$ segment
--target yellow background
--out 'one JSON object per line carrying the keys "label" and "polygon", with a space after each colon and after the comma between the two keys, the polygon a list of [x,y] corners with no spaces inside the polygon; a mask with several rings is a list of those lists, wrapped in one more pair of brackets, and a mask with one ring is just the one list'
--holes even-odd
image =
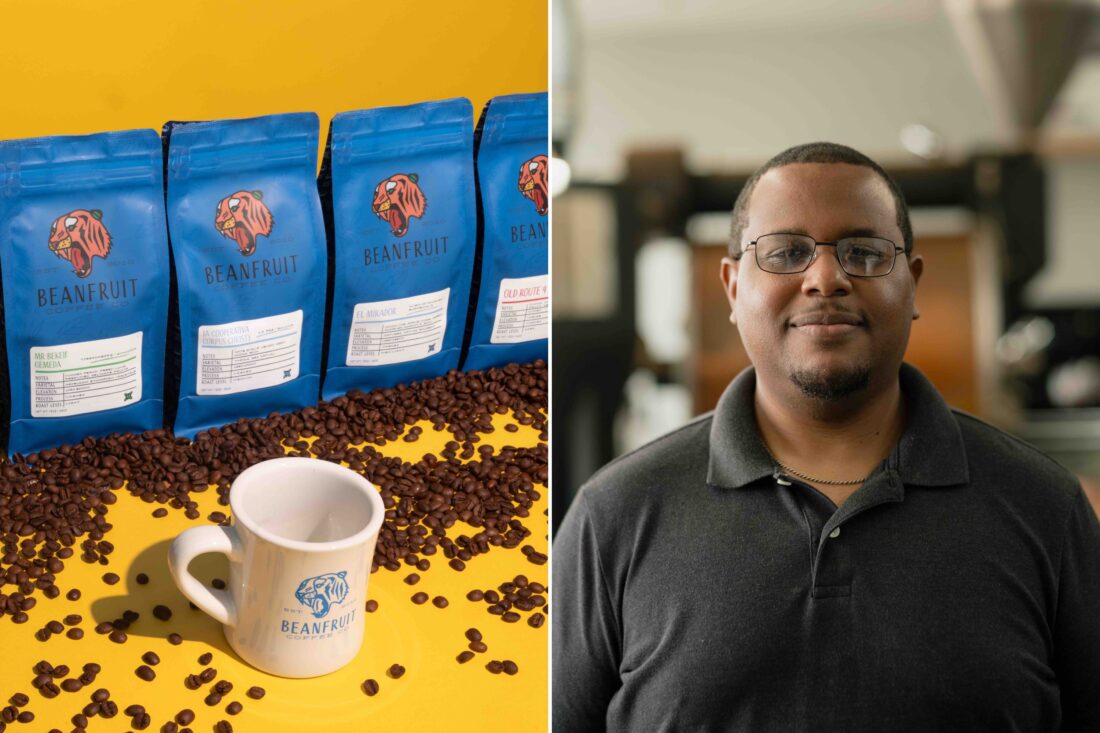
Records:
{"label": "yellow background", "polygon": [[[152,507],[121,492],[109,515],[116,528],[105,537],[118,547],[109,568],[88,566],[74,557],[57,579],[63,594],[52,602],[38,595],[38,605],[22,627],[0,618],[0,706],[15,691],[29,694],[38,718],[9,731],[70,730],[69,716],[89,700],[90,689],[44,701],[30,686],[30,666],[42,657],[78,668],[95,660],[105,668],[96,685],[109,688],[121,707],[139,701],[154,715],[150,731],[184,705],[199,714],[194,731],[209,731],[218,718],[230,719],[236,731],[482,730],[487,725],[506,725],[510,730],[546,730],[547,627],[506,624],[463,597],[466,589],[494,587],[518,573],[547,582],[546,567],[528,564],[519,552],[495,548],[460,573],[449,570],[440,554],[414,589],[399,580],[407,573],[380,572],[372,576],[368,595],[380,601],[380,610],[367,616],[367,637],[361,656],[345,670],[313,681],[279,681],[243,665],[229,652],[217,624],[200,612],[190,612],[171,583],[163,556],[168,541],[185,527],[205,522],[214,492],[197,495],[204,519],[191,523],[173,510],[167,519],[149,517]],[[548,89],[547,12],[546,0],[481,0],[480,2],[0,0],[0,140],[131,128],[159,128],[166,121],[247,117],[271,113],[314,110],[321,117],[321,144],[333,113],[465,95],[478,113],[489,97]],[[239,698],[246,710],[235,718],[214,714],[182,680],[200,668],[194,658],[207,649],[214,651],[214,665],[236,688],[216,710]],[[126,645],[115,645],[90,630],[130,607],[143,613]],[[32,634],[49,620],[80,612],[86,634],[82,642],[57,637],[43,644]],[[453,658],[464,648],[463,631],[472,624],[482,630],[490,652],[460,667]],[[387,445],[386,453],[416,459],[448,436],[427,426],[420,442]],[[154,683],[142,683],[133,673],[144,650],[155,649],[163,660]],[[545,552],[545,495],[525,523],[534,533],[529,542]],[[407,597],[417,590],[447,595],[449,609],[412,605]],[[535,444],[528,430],[512,435],[499,429],[487,439],[490,444]],[[520,674],[491,675],[483,668],[488,659],[514,659]],[[129,731],[129,718],[93,719],[89,731]],[[153,603],[169,600],[177,615],[163,625],[149,615]],[[181,632],[188,642],[178,648],[166,644],[160,626]],[[382,690],[369,699],[356,687],[366,677],[378,679]],[[385,677],[385,669],[396,661],[408,668],[397,682]],[[110,588],[98,579],[106,569],[116,571],[124,581]],[[242,695],[254,683],[269,691],[258,703]],[[64,590],[80,586],[85,596],[78,602],[65,601]],[[153,578],[148,587],[133,582],[140,571]],[[197,561],[213,578],[218,562]]]}
{"label": "yellow background", "polygon": [[0,0],[0,139],[7,139],[149,127],[159,130],[166,120],[199,120],[255,116],[281,112],[316,111],[321,119],[323,141],[328,121],[337,112],[460,96],[469,97],[477,114],[492,95],[548,90],[548,15],[546,0],[481,0],[477,2],[380,0],[196,0],[141,2],[121,0]]}

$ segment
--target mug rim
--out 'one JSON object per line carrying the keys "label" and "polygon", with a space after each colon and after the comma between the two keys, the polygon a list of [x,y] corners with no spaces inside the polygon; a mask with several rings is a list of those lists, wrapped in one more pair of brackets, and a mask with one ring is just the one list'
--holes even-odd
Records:
{"label": "mug rim", "polygon": [[[383,521],[385,509],[379,492],[375,486],[364,477],[349,468],[319,459],[287,456],[262,461],[247,468],[238,475],[231,485],[229,500],[233,518],[258,537],[272,544],[285,548],[305,552],[320,553],[344,550],[368,541],[379,532]],[[323,542],[309,542],[281,537],[260,526],[242,507],[243,497],[251,491],[253,486],[262,485],[263,475],[289,465],[304,466],[307,461],[313,469],[355,485],[367,498],[372,510],[371,518],[363,528],[354,534],[342,539]],[[237,488],[244,479],[244,489]]]}

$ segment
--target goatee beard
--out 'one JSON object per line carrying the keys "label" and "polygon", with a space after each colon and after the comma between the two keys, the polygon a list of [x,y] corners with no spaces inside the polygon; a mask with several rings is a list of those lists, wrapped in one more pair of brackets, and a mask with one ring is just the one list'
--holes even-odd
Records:
{"label": "goatee beard", "polygon": [[869,386],[872,371],[866,366],[857,366],[849,369],[826,371],[827,370],[797,369],[791,372],[789,376],[791,382],[798,387],[804,396],[821,401],[836,402],[865,389]]}

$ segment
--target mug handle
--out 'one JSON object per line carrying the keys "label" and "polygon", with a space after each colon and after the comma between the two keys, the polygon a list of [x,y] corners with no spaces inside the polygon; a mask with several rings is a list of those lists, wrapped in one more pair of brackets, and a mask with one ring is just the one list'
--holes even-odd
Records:
{"label": "mug handle", "polygon": [[230,592],[210,589],[203,584],[188,571],[189,564],[197,556],[209,553],[222,553],[232,561],[240,558],[240,540],[234,527],[210,526],[191,527],[175,538],[170,547],[168,559],[170,572],[181,592],[202,610],[224,625],[237,626],[237,609]]}

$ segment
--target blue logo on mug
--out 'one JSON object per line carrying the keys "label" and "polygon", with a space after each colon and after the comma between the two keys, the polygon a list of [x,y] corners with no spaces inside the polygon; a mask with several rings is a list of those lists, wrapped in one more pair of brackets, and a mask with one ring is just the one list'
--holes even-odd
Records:
{"label": "blue logo on mug", "polygon": [[311,609],[312,615],[316,618],[322,618],[329,613],[331,604],[342,602],[348,596],[348,586],[346,580],[346,571],[341,571],[337,573],[327,573],[307,579],[301,582],[295,593],[295,598],[303,605]]}

